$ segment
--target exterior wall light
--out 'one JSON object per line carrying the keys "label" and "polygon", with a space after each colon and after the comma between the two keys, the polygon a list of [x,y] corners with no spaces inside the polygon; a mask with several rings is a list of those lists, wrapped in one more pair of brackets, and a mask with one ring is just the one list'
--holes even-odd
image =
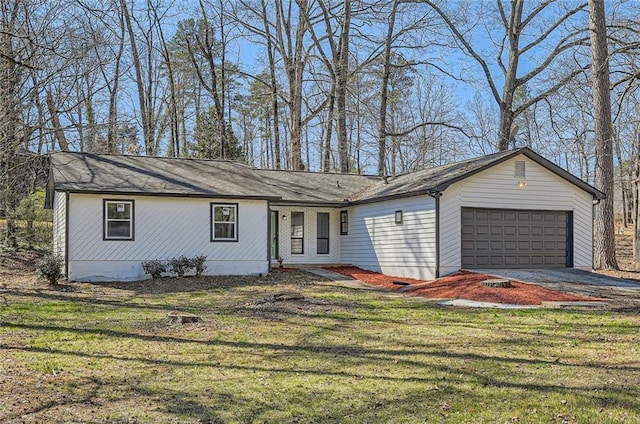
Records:
{"label": "exterior wall light", "polygon": [[518,187],[521,188],[525,188],[527,185],[528,184],[524,181],[519,181],[518,183]]}

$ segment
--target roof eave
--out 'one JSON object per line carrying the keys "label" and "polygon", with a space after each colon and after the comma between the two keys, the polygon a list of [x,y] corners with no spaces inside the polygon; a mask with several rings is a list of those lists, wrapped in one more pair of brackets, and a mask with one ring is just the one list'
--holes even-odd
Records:
{"label": "roof eave", "polygon": [[287,200],[279,199],[272,202],[272,206],[285,206],[289,207],[293,206],[306,207],[333,207],[335,208],[346,207],[350,205],[350,202],[346,201],[347,200],[341,202],[335,201],[315,201],[293,200]]}
{"label": "roof eave", "polygon": [[165,192],[160,193],[142,192],[127,190],[118,190],[78,189],[68,189],[59,187],[55,187],[55,191],[77,194],[111,195],[130,196],[159,197],[197,198],[203,198],[220,199],[218,198],[229,199],[256,200],[277,201],[282,198],[275,196],[236,195],[213,193],[187,193]]}
{"label": "roof eave", "polygon": [[389,195],[379,196],[351,201],[350,200],[349,205],[354,205],[367,204],[403,198],[434,194],[441,191],[437,189],[433,188],[427,188],[423,189],[411,191]]}

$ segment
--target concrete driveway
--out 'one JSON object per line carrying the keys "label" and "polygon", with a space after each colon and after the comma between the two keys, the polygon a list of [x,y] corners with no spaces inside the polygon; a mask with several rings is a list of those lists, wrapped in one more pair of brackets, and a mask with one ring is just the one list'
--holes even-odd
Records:
{"label": "concrete driveway", "polygon": [[564,269],[483,269],[474,271],[524,282],[539,284],[540,283],[564,283],[585,284],[602,287],[610,287],[621,288],[640,291],[640,282],[636,282],[619,278],[603,275],[593,272],[591,272],[569,268]]}
{"label": "concrete driveway", "polygon": [[635,311],[640,311],[640,282],[602,275],[597,273],[567,268],[569,269],[526,269],[522,270],[502,269],[486,269],[474,271],[501,277],[538,285],[552,290],[579,295],[606,299],[608,309],[618,309]]}

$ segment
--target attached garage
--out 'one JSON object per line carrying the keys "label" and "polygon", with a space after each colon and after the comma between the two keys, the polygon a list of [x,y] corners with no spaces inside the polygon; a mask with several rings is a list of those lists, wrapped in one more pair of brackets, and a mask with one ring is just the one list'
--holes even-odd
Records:
{"label": "attached garage", "polygon": [[478,168],[465,167],[464,173],[457,174],[438,186],[438,190],[441,194],[438,207],[439,249],[439,275],[445,275],[461,269],[542,268],[562,268],[569,267],[591,271],[593,262],[593,208],[605,195],[556,165],[527,149],[522,149]]}
{"label": "attached garage", "polygon": [[572,215],[571,211],[552,211],[474,208],[461,208],[461,259],[463,268],[558,268],[571,267]]}

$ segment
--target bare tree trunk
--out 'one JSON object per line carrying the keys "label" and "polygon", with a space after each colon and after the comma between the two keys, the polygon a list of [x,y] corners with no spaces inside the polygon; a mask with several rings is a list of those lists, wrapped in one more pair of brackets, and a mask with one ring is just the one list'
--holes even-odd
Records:
{"label": "bare tree trunk", "polygon": [[304,44],[304,36],[306,32],[306,28],[307,0],[297,0],[299,9],[298,22],[295,39],[295,48],[287,66],[288,68],[291,110],[291,169],[296,170],[304,170],[305,166],[302,160],[302,133],[302,88],[304,65],[304,60],[303,53],[305,49]]}
{"label": "bare tree trunk", "polygon": [[136,83],[138,94],[140,112],[143,131],[143,135],[146,154],[152,156],[156,153],[155,150],[154,136],[152,128],[149,109],[150,105],[147,100],[146,91],[144,85],[144,79],[142,73],[142,65],[137,47],[136,36],[132,25],[131,14],[128,8],[126,0],[120,0],[120,4],[128,33],[131,49],[132,58],[136,76]]}
{"label": "bare tree trunk", "polygon": [[274,49],[270,31],[270,25],[267,14],[267,10],[265,0],[261,0],[262,17],[263,21],[269,65],[269,73],[271,88],[270,95],[273,119],[273,152],[275,167],[275,169],[281,169],[280,137],[280,133],[278,91],[278,87],[276,73],[276,65],[274,55]]}
{"label": "bare tree trunk", "polygon": [[178,106],[177,91],[173,69],[173,61],[170,54],[169,47],[165,39],[163,27],[161,20],[154,5],[149,1],[147,1],[147,7],[153,11],[155,22],[160,40],[160,49],[165,63],[167,76],[169,85],[170,103],[168,107],[168,112],[170,119],[170,132],[171,138],[170,151],[174,157],[180,157],[180,130],[178,116]]}
{"label": "bare tree trunk", "polygon": [[[637,148],[634,166],[633,183],[633,225],[633,257],[636,264],[640,262],[640,149]],[[640,134],[635,133],[635,145],[640,145]]]}
{"label": "bare tree trunk", "polygon": [[398,0],[394,0],[390,16],[385,43],[383,70],[381,85],[381,92],[379,113],[378,120],[378,175],[385,175],[386,162],[387,134],[387,127],[386,123],[387,117],[387,105],[389,90],[389,82],[391,71],[391,48],[393,37]]}
{"label": "bare tree trunk", "polygon": [[595,207],[594,238],[594,269],[618,269],[615,253],[615,242],[613,208],[614,193],[612,144],[613,132],[611,116],[610,82],[604,0],[589,0],[589,22],[592,62],[593,98],[596,145],[596,160],[595,187],[608,195]]}
{"label": "bare tree trunk", "polygon": [[52,94],[48,90],[46,100],[47,98],[47,105],[51,118],[53,129],[61,151],[68,151],[68,144],[62,127],[59,118],[58,112]]}
{"label": "bare tree trunk", "polygon": [[349,37],[351,22],[351,0],[344,0],[343,5],[342,27],[339,42],[339,54],[336,72],[336,88],[335,92],[337,107],[337,128],[338,150],[341,174],[350,172],[349,149],[349,141],[347,135],[346,101],[349,66]]}
{"label": "bare tree trunk", "polygon": [[332,91],[330,94],[329,100],[327,122],[326,127],[325,142],[323,150],[322,169],[323,172],[329,172],[331,168],[330,160],[331,156],[331,143],[333,135],[333,125],[334,113],[335,97],[334,92],[332,86]]}

